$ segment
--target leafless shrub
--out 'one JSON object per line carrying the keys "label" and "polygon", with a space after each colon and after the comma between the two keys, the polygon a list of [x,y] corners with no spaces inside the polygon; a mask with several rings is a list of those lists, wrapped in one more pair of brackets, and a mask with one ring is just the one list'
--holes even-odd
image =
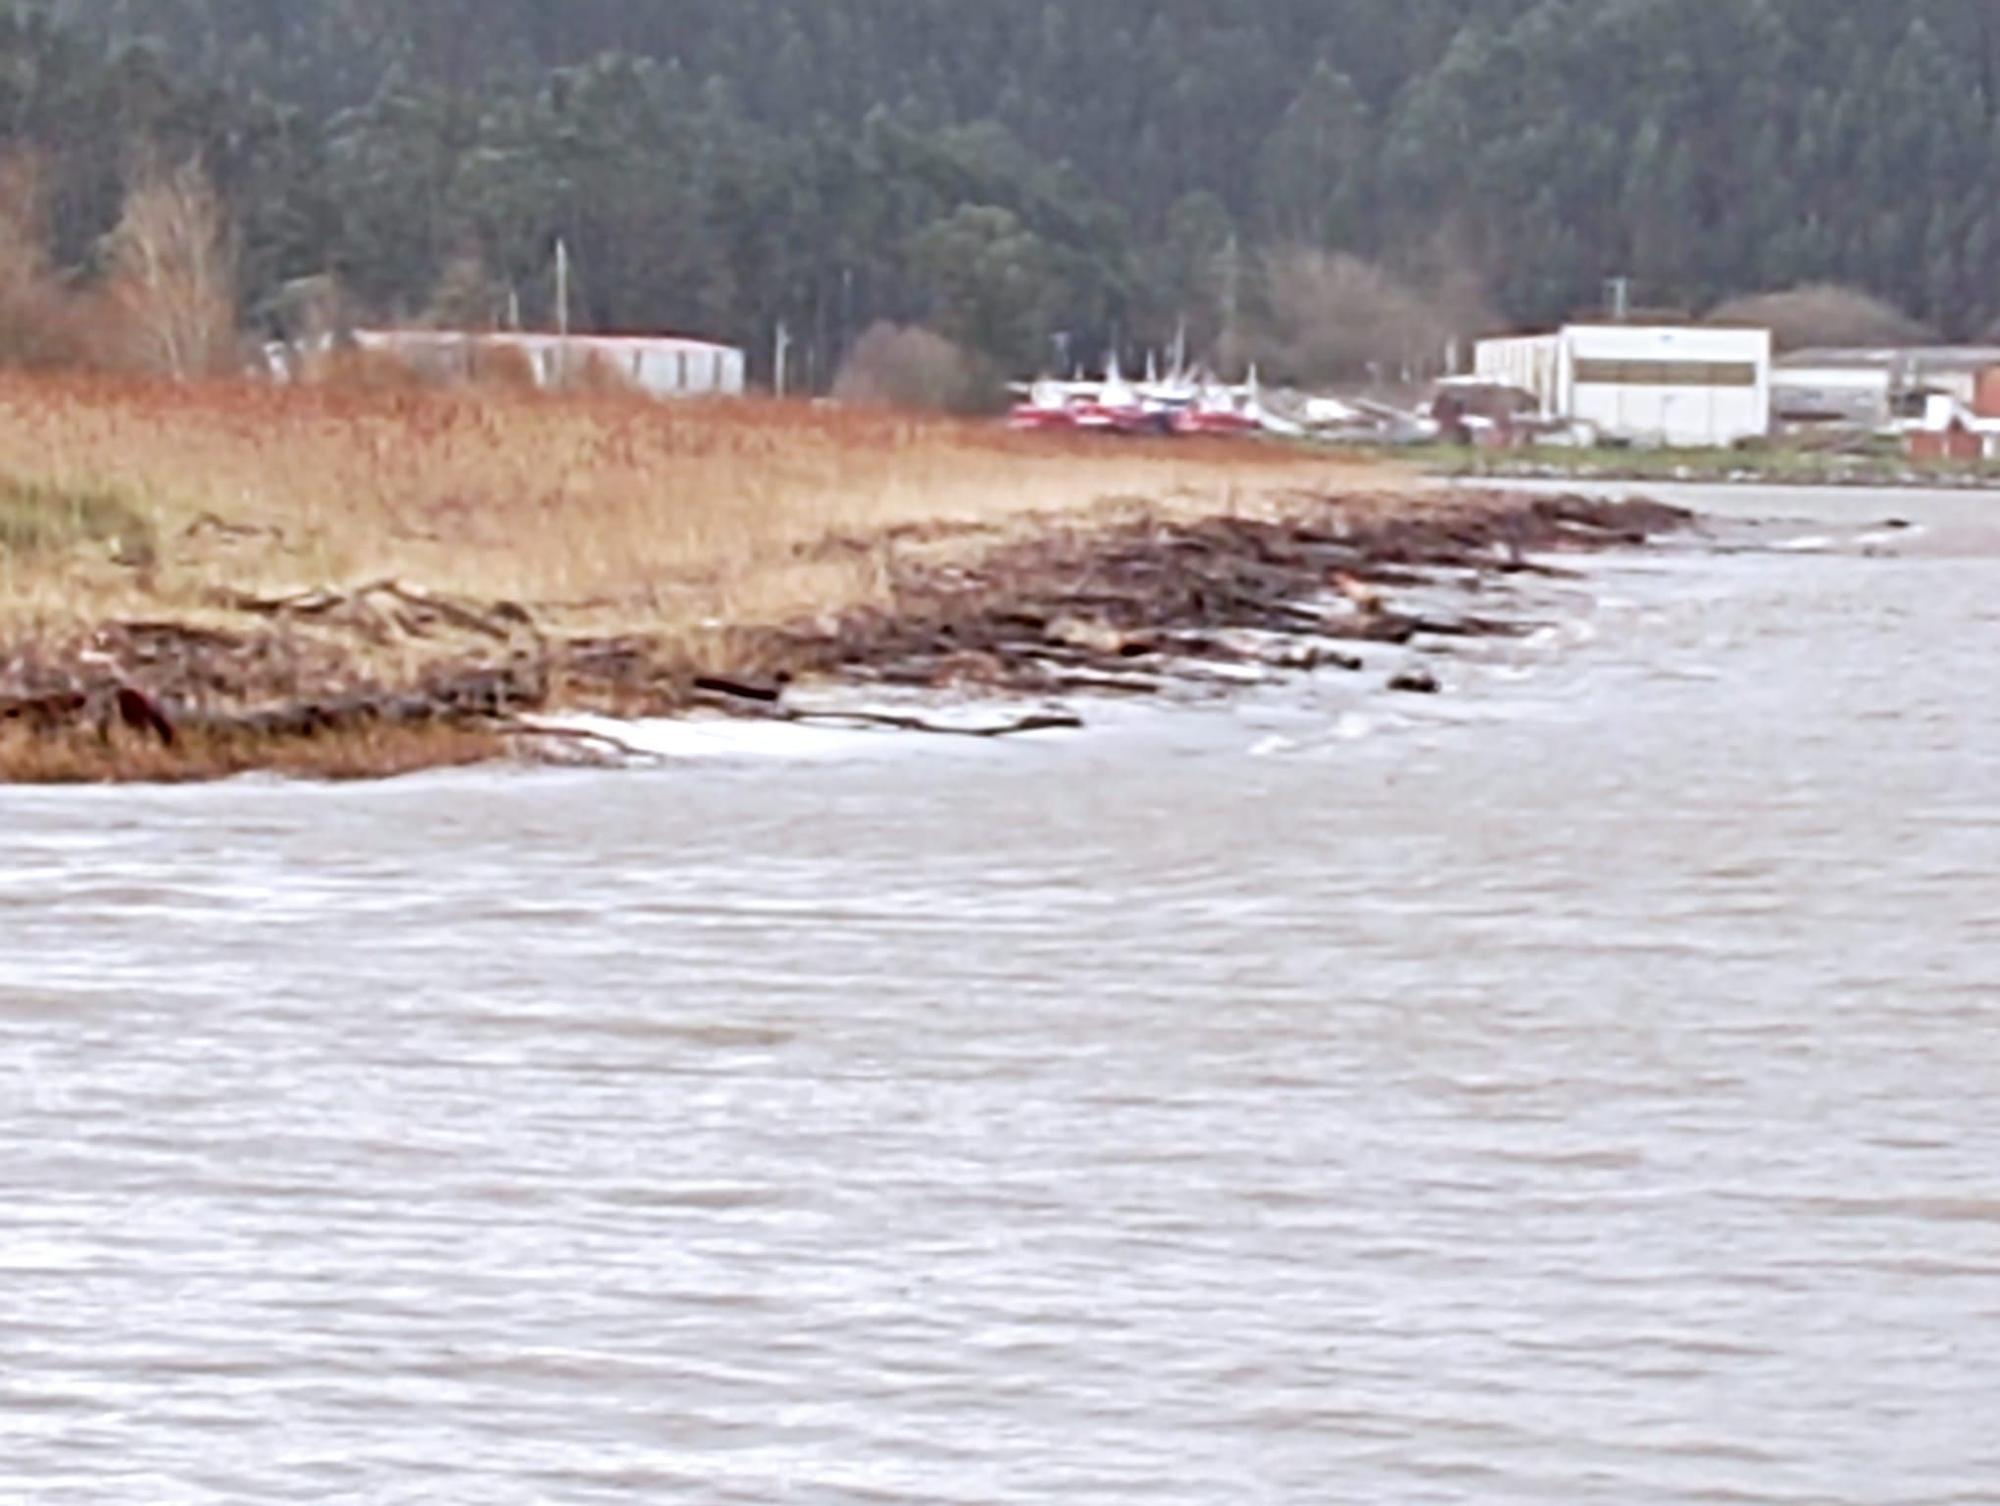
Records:
{"label": "leafless shrub", "polygon": [[833,396],[841,403],[934,412],[974,412],[990,404],[994,387],[978,363],[956,344],[925,328],[879,322],[864,332],[844,362],[833,386]]}
{"label": "leafless shrub", "polygon": [[416,392],[437,385],[410,363],[394,353],[351,346],[338,346],[310,356],[304,361],[300,375],[302,381],[309,385],[358,394],[388,394]]}
{"label": "leafless shrub", "polygon": [[108,297],[124,323],[125,343],[133,366],[176,379],[226,372],[239,364],[235,310],[236,261],[233,240],[220,199],[197,164],[189,163],[175,170],[142,174],[128,195],[122,219],[107,241]]}
{"label": "leafless shrub", "polygon": [[1708,316],[1707,323],[1769,327],[1773,333],[1774,344],[1780,352],[1815,347],[1874,347],[1919,344],[1935,340],[1937,333],[1880,298],[1857,289],[1827,282],[1733,299],[1715,308]]}
{"label": "leafless shrub", "polygon": [[533,361],[528,354],[516,346],[478,342],[473,345],[469,353],[469,380],[477,386],[521,392],[534,391],[540,386]]}
{"label": "leafless shrub", "polygon": [[596,395],[634,395],[642,390],[634,379],[613,360],[600,351],[587,351],[565,362],[561,386],[564,391]]}
{"label": "leafless shrub", "polygon": [[46,200],[41,166],[31,155],[16,153],[0,158],[0,364],[36,368],[88,365],[92,342],[90,310],[66,285],[51,265]]}
{"label": "leafless shrub", "polygon": [[506,290],[490,273],[483,257],[475,247],[460,251],[446,262],[424,317],[424,323],[439,329],[481,332],[499,329],[507,306]]}
{"label": "leafless shrub", "polygon": [[1254,352],[1278,374],[1303,382],[1354,380],[1414,381],[1438,374],[1453,336],[1470,334],[1483,321],[1482,307],[1474,280],[1458,276],[1432,289],[1418,289],[1359,256],[1293,245],[1270,253],[1264,269],[1266,312]]}

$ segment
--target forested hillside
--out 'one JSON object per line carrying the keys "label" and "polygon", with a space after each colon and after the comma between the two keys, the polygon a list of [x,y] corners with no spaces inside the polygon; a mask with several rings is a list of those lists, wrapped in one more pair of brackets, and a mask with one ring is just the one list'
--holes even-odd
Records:
{"label": "forested hillside", "polygon": [[[1980,333],[2000,309],[2000,8],[1989,0],[920,0],[53,0],[0,8],[0,132],[44,155],[60,258],[85,265],[114,218],[133,161],[203,159],[240,227],[246,314],[269,318],[286,283],[332,270],[361,304],[386,314],[494,317],[512,291],[530,320],[547,316],[554,238],[574,249],[582,317],[593,326],[698,328],[766,350],[781,320],[819,376],[872,320],[926,321],[1010,365],[1046,360],[1057,331],[1091,351],[1112,339],[1165,341],[1184,317],[1197,344],[1296,319],[1293,306],[1327,283],[1369,287],[1445,327],[1555,317],[1597,298],[1603,277],[1626,273],[1643,303],[1703,308],[1730,294],[1823,279],[1860,284],[1951,333]],[[1374,268],[1311,257],[1350,252]]]}

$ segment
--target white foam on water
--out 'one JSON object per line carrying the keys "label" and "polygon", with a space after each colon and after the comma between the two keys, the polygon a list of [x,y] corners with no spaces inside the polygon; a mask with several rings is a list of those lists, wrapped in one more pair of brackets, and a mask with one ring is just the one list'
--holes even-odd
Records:
{"label": "white foam on water", "polygon": [[1333,738],[1345,742],[1361,742],[1373,736],[1385,726],[1381,719],[1358,712],[1350,712],[1342,715],[1333,726]]}
{"label": "white foam on water", "polygon": [[1925,537],[1931,532],[1928,528],[1915,526],[1907,528],[1875,530],[1857,535],[1854,541],[1856,545],[1869,548],[1910,543]]}
{"label": "white foam on water", "polygon": [[[671,761],[758,760],[817,762],[882,755],[911,749],[976,748],[1002,741],[1048,740],[1075,737],[1081,729],[1058,727],[1016,732],[1011,727],[1030,716],[1051,714],[1052,707],[981,701],[946,705],[917,702],[869,703],[847,702],[794,709],[794,714],[822,718],[808,721],[753,717],[693,716],[628,720],[583,714],[537,718],[531,726],[578,735],[579,750],[616,755],[621,749],[640,759]],[[906,718],[924,725],[869,724],[868,717]]]}
{"label": "white foam on water", "polygon": [[1601,635],[1597,625],[1586,618],[1577,617],[1564,619],[1537,629],[1519,642],[1522,648],[1540,652],[1559,651],[1592,644],[1598,641]]}
{"label": "white foam on water", "polygon": [[584,715],[538,718],[534,726],[610,740],[603,744],[583,743],[583,747],[615,752],[620,746],[641,757],[666,760],[743,759],[818,761],[878,753],[894,738],[888,730],[816,726],[781,721],[722,718],[663,718],[630,720]]}

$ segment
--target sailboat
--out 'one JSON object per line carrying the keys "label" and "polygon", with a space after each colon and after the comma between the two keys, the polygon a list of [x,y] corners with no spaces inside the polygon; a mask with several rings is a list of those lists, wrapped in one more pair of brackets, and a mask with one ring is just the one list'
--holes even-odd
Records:
{"label": "sailboat", "polygon": [[1015,404],[1009,412],[1009,425],[1017,430],[1041,432],[1074,430],[1078,425],[1077,405],[1071,386],[1044,376],[1029,386],[1025,400]]}
{"label": "sailboat", "polygon": [[1235,390],[1205,375],[1192,402],[1177,416],[1176,431],[1188,435],[1228,436],[1256,433],[1260,426],[1258,420],[1240,403]]}
{"label": "sailboat", "polygon": [[1305,432],[1303,426],[1271,411],[1263,402],[1262,389],[1258,367],[1252,362],[1246,378],[1246,391],[1242,411],[1259,432],[1286,437],[1301,437]]}
{"label": "sailboat", "polygon": [[1108,360],[1106,377],[1093,398],[1082,402],[1077,413],[1077,427],[1099,432],[1138,433],[1154,428],[1138,390],[1123,377],[1118,357],[1114,351]]}

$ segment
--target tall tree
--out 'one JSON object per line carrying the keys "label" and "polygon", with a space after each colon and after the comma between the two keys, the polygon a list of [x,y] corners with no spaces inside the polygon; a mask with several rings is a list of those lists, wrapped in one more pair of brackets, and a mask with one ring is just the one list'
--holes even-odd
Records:
{"label": "tall tree", "polygon": [[765,350],[781,321],[823,375],[877,318],[906,323],[939,303],[941,269],[914,249],[967,206],[1004,211],[1035,245],[1047,321],[1087,344],[1170,338],[1179,318],[1220,323],[1196,288],[1214,224],[1230,225],[1239,306],[1275,245],[1301,243],[1366,255],[1411,284],[1440,286],[1442,246],[1512,320],[1550,320],[1596,300],[1605,276],[1630,275],[1644,303],[1698,308],[1730,294],[1829,279],[1855,284],[1961,334],[1999,317],[2000,9],[1990,0],[1382,0],[1158,0],[1146,6],[1079,0],[941,6],[938,0],[196,0],[0,0],[0,148],[32,148],[46,159],[55,263],[70,271],[96,262],[137,166],[199,160],[240,232],[246,308],[259,311],[290,281],[332,269],[382,315],[426,307],[447,263],[470,249],[538,315],[546,310],[552,240],[572,243],[582,315],[599,324],[690,324]]}

